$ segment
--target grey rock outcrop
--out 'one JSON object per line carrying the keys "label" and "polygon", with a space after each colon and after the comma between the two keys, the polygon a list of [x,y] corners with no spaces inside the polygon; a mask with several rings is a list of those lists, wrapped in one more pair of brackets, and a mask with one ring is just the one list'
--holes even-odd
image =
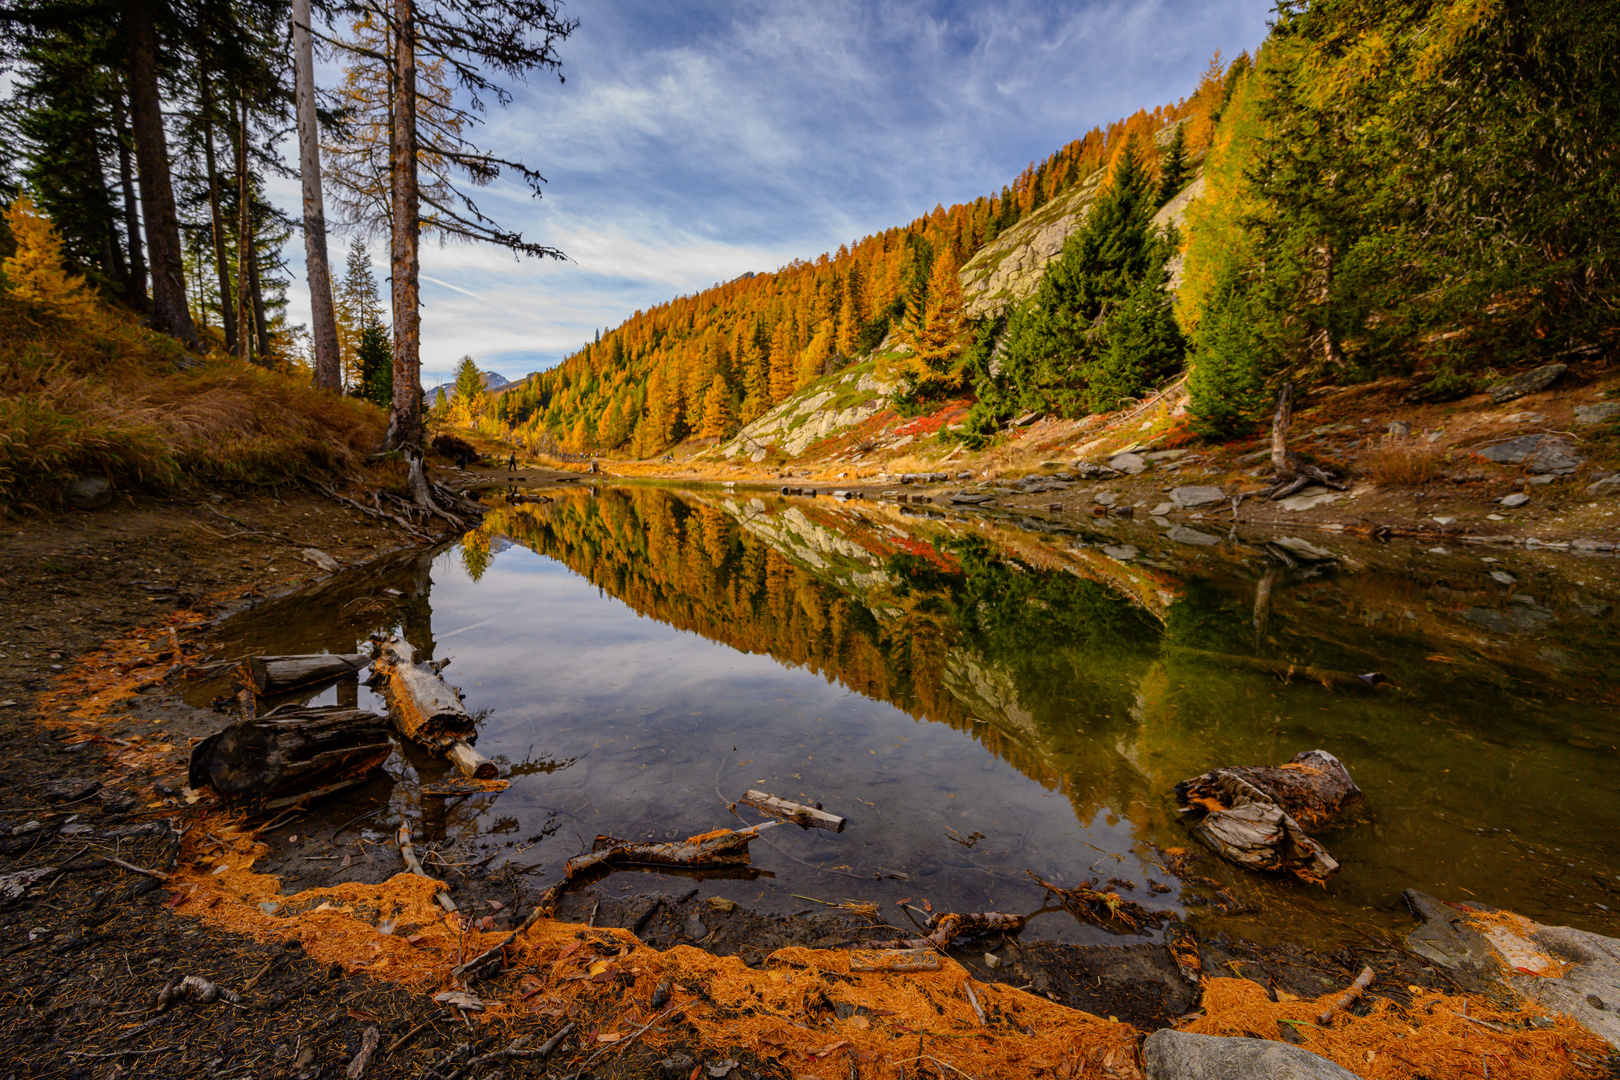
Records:
{"label": "grey rock outcrop", "polygon": [[1355,1074],[1320,1056],[1290,1044],[1262,1039],[1206,1036],[1166,1028],[1149,1035],[1142,1046],[1142,1060],[1146,1080],[1334,1080],[1356,1080]]}
{"label": "grey rock outcrop", "polygon": [[1225,502],[1226,497],[1221,488],[1212,486],[1181,486],[1173,489],[1170,493],[1170,501],[1180,508],[1193,508]]}
{"label": "grey rock outcrop", "polygon": [[1139,454],[1127,452],[1116,455],[1108,461],[1108,467],[1122,473],[1138,475],[1150,468],[1148,462]]}
{"label": "grey rock outcrop", "polygon": [[1527,435],[1487,447],[1479,451],[1480,456],[1500,464],[1522,464],[1531,472],[1539,474],[1567,474],[1576,470],[1584,460],[1575,450],[1572,443],[1561,437],[1549,435]]}
{"label": "grey rock outcrop", "polygon": [[1463,987],[1510,1003],[1515,995],[1549,1012],[1564,1014],[1620,1050],[1620,940],[1568,927],[1551,926],[1516,917],[1477,922],[1467,916],[1492,912],[1484,905],[1445,903],[1413,889],[1402,896],[1423,924],[1406,938],[1410,950],[1450,971]]}
{"label": "grey rock outcrop", "polygon": [[1568,370],[1565,364],[1553,363],[1499,382],[1491,386],[1487,391],[1493,403],[1500,404],[1546,389]]}
{"label": "grey rock outcrop", "polygon": [[1600,402],[1591,404],[1577,406],[1574,411],[1574,418],[1577,424],[1584,425],[1593,425],[1603,423],[1620,418],[1620,402]]}

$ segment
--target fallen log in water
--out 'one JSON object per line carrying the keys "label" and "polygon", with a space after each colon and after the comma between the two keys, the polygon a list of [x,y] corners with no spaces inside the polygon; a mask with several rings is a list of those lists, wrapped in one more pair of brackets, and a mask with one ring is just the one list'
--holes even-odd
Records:
{"label": "fallen log in water", "polygon": [[446,757],[467,777],[482,780],[495,778],[499,772],[495,763],[477,752],[471,745],[476,736],[475,724],[456,691],[445,682],[434,665],[416,662],[414,648],[399,638],[374,639],[376,649],[373,661],[373,684],[381,686],[388,702],[390,717],[402,735]]}
{"label": "fallen log in water", "polygon": [[743,804],[792,824],[797,824],[804,828],[816,827],[830,830],[836,833],[842,832],[846,823],[846,818],[826,812],[819,807],[811,807],[781,799],[764,792],[750,789],[738,801]]}
{"label": "fallen log in water", "polygon": [[242,720],[202,740],[192,749],[188,782],[193,789],[209,785],[222,796],[275,798],[298,794],[322,794],[356,784],[388,758],[393,748],[385,720],[371,712],[343,708],[310,708],[281,712],[267,718]]}
{"label": "fallen log in water", "polygon": [[366,666],[370,658],[365,654],[320,654],[277,656],[258,656],[249,658],[245,664],[248,681],[259,696],[270,696],[301,687],[312,685],[353,673]]}
{"label": "fallen log in water", "polygon": [[1301,818],[1315,827],[1325,823],[1362,794],[1340,761],[1324,751],[1314,750],[1297,755],[1289,764],[1278,768],[1244,767],[1217,769],[1176,785],[1177,798],[1192,809],[1208,812],[1193,828],[1196,834],[1223,857],[1246,868],[1265,871],[1288,871],[1307,881],[1323,885],[1340,865],[1301,825]]}
{"label": "fallen log in water", "polygon": [[1326,688],[1350,689],[1360,691],[1372,691],[1389,681],[1381,672],[1357,674],[1312,666],[1287,660],[1223,653],[1177,645],[1168,645],[1169,649],[1180,655],[1205,660],[1225,666],[1240,667],[1274,676],[1285,682],[1307,681],[1319,683]]}
{"label": "fallen log in water", "polygon": [[563,879],[546,891],[528,921],[532,922],[541,912],[551,910],[564,890],[578,881],[615,868],[640,865],[671,867],[692,870],[747,865],[750,861],[749,845],[762,831],[782,823],[774,821],[739,830],[720,829],[683,840],[658,843],[630,842],[607,836],[597,836],[590,853],[570,858],[566,864]]}

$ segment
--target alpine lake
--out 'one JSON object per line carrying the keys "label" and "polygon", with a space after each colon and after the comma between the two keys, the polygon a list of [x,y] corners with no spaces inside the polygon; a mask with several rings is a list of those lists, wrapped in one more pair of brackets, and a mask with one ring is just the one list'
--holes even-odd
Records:
{"label": "alpine lake", "polygon": [[[549,884],[599,835],[662,841],[766,820],[737,801],[750,788],[847,817],[842,833],[782,825],[752,843],[752,869],[699,879],[626,870],[594,884],[600,892],[685,892],[693,886],[758,911],[786,913],[850,901],[875,903],[899,925],[903,901],[941,911],[1036,913],[1024,935],[1098,945],[1122,939],[1051,904],[1030,873],[1064,886],[1086,883],[1207,930],[1322,946],[1410,928],[1403,889],[1500,906],[1538,920],[1620,936],[1620,671],[1616,646],[1620,564],[1612,558],[1517,547],[1383,545],[1327,533],[1251,534],[1212,515],[1169,532],[1148,522],[1090,520],[612,483],[547,489],[549,503],[510,505],[491,492],[484,525],[448,547],[394,556],[252,609],[218,627],[223,655],[358,651],[373,633],[402,632],[423,659],[450,659],[445,675],[478,719],[477,749],[498,761],[508,790],[428,803],[419,785],[451,777],[448,763],[404,743],[375,778],[318,805],[318,818],[335,825],[369,812],[379,837],[402,816],[421,819],[428,838],[528,868],[536,885]],[[1175,783],[1219,766],[1277,764],[1317,747],[1343,760],[1366,799],[1317,838],[1343,866],[1325,887],[1242,870],[1201,847],[1174,796]],[[387,710],[379,696],[353,684],[299,700]],[[1384,684],[1312,676],[1382,673]]]}

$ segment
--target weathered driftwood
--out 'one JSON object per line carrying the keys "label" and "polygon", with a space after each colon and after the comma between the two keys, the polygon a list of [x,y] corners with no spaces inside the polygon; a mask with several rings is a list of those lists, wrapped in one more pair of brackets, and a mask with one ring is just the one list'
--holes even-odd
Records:
{"label": "weathered driftwood", "polygon": [[1280,391],[1271,434],[1271,460],[1274,471],[1274,484],[1264,493],[1272,500],[1280,500],[1301,490],[1314,482],[1339,491],[1346,490],[1346,486],[1335,477],[1316,466],[1304,462],[1287,448],[1287,431],[1291,422],[1293,384],[1285,384]]}
{"label": "weathered driftwood", "polygon": [[597,836],[590,853],[568,859],[563,879],[548,889],[537,906],[536,913],[551,909],[564,890],[578,881],[620,867],[643,865],[689,869],[703,869],[747,865],[750,861],[749,844],[764,830],[781,824],[773,821],[737,831],[722,829],[694,836],[685,840],[659,843],[630,842],[607,836]]}
{"label": "weathered driftwood", "polygon": [[[402,820],[396,833],[396,841],[407,871],[413,874],[433,880],[438,880],[427,874],[415,853],[410,822]],[[445,911],[452,913],[457,912],[457,907],[446,891],[441,889],[435,892],[435,899]]]}
{"label": "weathered driftwood", "polygon": [[907,948],[933,948],[943,951],[956,938],[965,934],[1004,933],[1015,933],[1022,929],[1026,920],[1024,916],[995,912],[980,913],[934,913],[928,919],[924,925],[932,932],[925,938],[908,940],[902,943]]}
{"label": "weathered driftwood", "polygon": [[939,970],[940,962],[938,953],[931,947],[856,951],[850,954],[849,965],[851,971],[902,973]]}
{"label": "weathered driftwood", "polygon": [[1144,926],[1152,926],[1164,921],[1171,913],[1152,911],[1133,901],[1123,898],[1116,891],[1102,892],[1093,888],[1097,883],[1095,878],[1074,887],[1062,887],[1042,879],[1032,871],[1025,871],[1040,885],[1058,897],[1064,908],[1081,920],[1104,928],[1134,933]]}
{"label": "weathered driftwood", "polygon": [[388,758],[393,748],[385,720],[373,713],[356,709],[332,708],[305,708],[233,724],[199,742],[191,753],[189,783],[193,789],[208,785],[224,797],[311,796],[357,784]]}
{"label": "weathered driftwood", "polygon": [[1287,765],[1279,768],[1245,767],[1217,769],[1176,785],[1176,797],[1191,808],[1208,812],[1193,828],[1196,834],[1223,857],[1252,870],[1291,872],[1303,880],[1323,885],[1340,865],[1301,825],[1301,818],[1315,826],[1323,824],[1361,795],[1342,763],[1325,751],[1315,750],[1299,754]]}
{"label": "weathered driftwood", "polygon": [[743,804],[792,824],[797,824],[804,828],[816,827],[830,830],[836,833],[844,831],[846,818],[826,812],[819,807],[813,807],[784,800],[761,791],[750,789],[738,801]]}
{"label": "weathered driftwood", "polygon": [[249,658],[244,665],[252,688],[261,696],[273,695],[301,687],[320,683],[359,671],[370,659],[365,653],[339,654],[322,653],[302,655],[258,656]]}
{"label": "weathered driftwood", "polygon": [[457,694],[443,679],[434,664],[416,662],[414,648],[397,636],[386,639],[375,639],[376,651],[373,662],[374,682],[382,687],[389,707],[390,717],[401,734],[448,758],[464,776],[476,779],[493,779],[499,774],[495,763],[477,752],[471,745],[476,736],[474,721]]}
{"label": "weathered driftwood", "polygon": [[512,782],[504,779],[488,780],[464,779],[425,783],[420,786],[420,793],[423,797],[436,798],[446,798],[485,793],[496,793],[506,790]]}
{"label": "weathered driftwood", "polygon": [[1350,1007],[1374,981],[1374,972],[1370,966],[1365,966],[1344,994],[1318,1017],[1318,1025],[1327,1026],[1336,1013]]}

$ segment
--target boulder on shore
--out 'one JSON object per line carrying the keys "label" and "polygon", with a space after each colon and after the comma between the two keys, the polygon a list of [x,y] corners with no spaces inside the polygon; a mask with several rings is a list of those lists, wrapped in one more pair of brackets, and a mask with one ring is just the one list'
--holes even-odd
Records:
{"label": "boulder on shore", "polygon": [[1142,1046],[1142,1062],[1147,1080],[1354,1080],[1355,1074],[1326,1059],[1294,1045],[1265,1039],[1207,1036],[1166,1028],[1149,1035]]}

